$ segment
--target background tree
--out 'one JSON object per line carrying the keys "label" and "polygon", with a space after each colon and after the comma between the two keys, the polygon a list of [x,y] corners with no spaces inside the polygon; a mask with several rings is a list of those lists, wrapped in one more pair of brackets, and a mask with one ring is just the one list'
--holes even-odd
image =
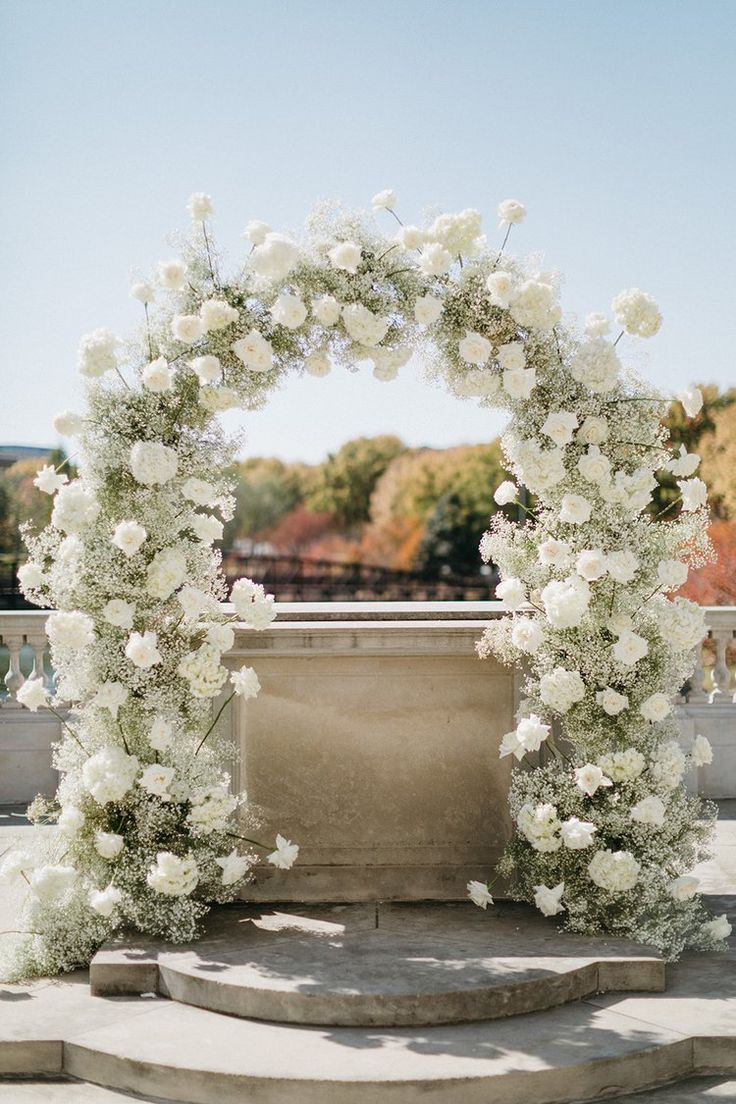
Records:
{"label": "background tree", "polygon": [[276,458],[252,458],[238,465],[234,474],[237,479],[235,492],[236,502],[235,516],[227,525],[224,536],[225,546],[231,546],[237,538],[256,538],[273,528],[303,500],[304,466],[286,464]]}
{"label": "background tree", "polygon": [[394,459],[406,450],[399,438],[392,435],[383,435],[372,438],[358,438],[345,443],[337,453],[329,455],[327,461],[316,470],[306,495],[306,505],[313,510],[326,512],[334,516],[336,522],[349,531],[369,520],[371,496],[377,482]]}

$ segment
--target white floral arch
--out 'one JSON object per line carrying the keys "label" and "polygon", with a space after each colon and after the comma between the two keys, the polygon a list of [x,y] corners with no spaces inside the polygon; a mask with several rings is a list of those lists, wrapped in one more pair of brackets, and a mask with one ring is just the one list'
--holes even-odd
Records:
{"label": "white floral arch", "polygon": [[[193,233],[176,259],[160,263],[154,282],[138,282],[130,293],[144,306],[145,325],[137,340],[124,344],[103,328],[81,339],[78,368],[89,382],[86,412],[57,416],[58,432],[80,438],[82,460],[79,479],[45,467],[36,484],[55,498],[50,526],[26,537],[31,557],[20,578],[30,600],[55,608],[48,625],[60,700],[70,707],[56,761],[63,777],[55,804],[33,810],[58,821],[61,832],[49,856],[11,855],[4,866],[29,882],[29,935],[16,952],[15,973],[43,973],[76,967],[121,923],[175,941],[192,939],[209,904],[236,896],[263,846],[249,838],[247,807],[229,793],[210,706],[229,678],[220,658],[234,640],[218,554],[212,548],[234,506],[223,472],[233,453],[215,415],[228,407],[259,408],[289,372],[304,370],[318,376],[368,358],[378,379],[389,382],[417,347],[453,393],[511,413],[503,444],[510,472],[537,497],[524,528],[499,510],[480,548],[502,571],[498,593],[513,614],[487,629],[478,650],[529,668],[518,724],[500,748],[520,760],[509,799],[518,831],[499,869],[514,876],[518,894],[575,930],[616,932],[654,943],[675,957],[685,945],[712,946],[727,930],[725,919],[708,920],[689,872],[704,848],[711,825],[681,783],[689,759],[680,749],[671,706],[704,630],[700,609],[682,598],[667,598],[705,554],[705,486],[694,474],[698,457],[671,453],[661,421],[669,401],[622,366],[617,349],[621,336],[652,337],[662,321],[653,298],[635,289],[617,295],[611,307],[622,332],[611,342],[605,315],[590,316],[582,333],[562,322],[556,280],[506,252],[509,231],[526,213],[515,200],[500,204],[501,248],[487,246],[477,210],[441,216],[425,227],[401,225],[391,191],[374,196],[373,209],[400,224],[387,235],[372,217],[322,205],[310,218],[302,242],[254,221],[245,230],[251,251],[234,277],[224,279],[209,231],[213,204],[204,193],[189,198]],[[231,591],[236,617],[258,630],[271,623],[273,598],[243,579]],[[655,520],[648,510],[658,468],[681,479],[678,516]],[[18,696],[29,709],[56,708],[41,680],[30,680]],[[229,677],[231,696],[258,693],[258,674],[247,667]],[[296,860],[297,846],[279,836],[267,860],[286,868]],[[518,485],[507,481],[494,492],[501,507],[518,501]],[[490,887],[471,882],[468,894],[484,908],[491,900]],[[698,737],[689,757],[704,762],[710,748]],[[545,743],[550,765],[530,765]]]}

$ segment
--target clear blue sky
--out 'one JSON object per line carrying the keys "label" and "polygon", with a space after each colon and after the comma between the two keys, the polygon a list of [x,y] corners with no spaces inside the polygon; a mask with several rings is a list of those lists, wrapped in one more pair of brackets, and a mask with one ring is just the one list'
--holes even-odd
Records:
{"label": "clear blue sky", "polygon": [[[165,235],[188,224],[184,204],[192,190],[209,190],[216,202],[215,236],[234,258],[244,250],[239,232],[250,218],[263,218],[275,226],[298,226],[316,198],[337,196],[359,206],[383,186],[398,190],[402,215],[414,221],[426,205],[481,207],[492,237],[498,200],[519,197],[530,212],[513,243],[520,252],[544,251],[547,265],[565,272],[564,306],[578,313],[604,308],[621,287],[637,285],[656,294],[665,315],[665,329],[646,348],[646,369],[656,382],[676,389],[694,380],[733,384],[736,142],[733,60],[736,43],[736,4],[726,0],[515,0],[513,4],[491,0],[269,0],[3,0],[2,10],[2,147],[8,159],[2,177],[2,326],[3,374],[0,443],[53,443],[51,419],[56,410],[79,404],[74,357],[79,335],[101,324],[123,333],[138,319],[128,295],[130,277],[172,253]],[[246,452],[314,460],[357,433],[398,432],[411,444],[441,445],[485,439],[499,430],[499,419],[422,384],[411,369],[398,384],[378,384],[366,369],[359,378],[341,372],[325,380],[294,381],[264,412],[248,418]]]}

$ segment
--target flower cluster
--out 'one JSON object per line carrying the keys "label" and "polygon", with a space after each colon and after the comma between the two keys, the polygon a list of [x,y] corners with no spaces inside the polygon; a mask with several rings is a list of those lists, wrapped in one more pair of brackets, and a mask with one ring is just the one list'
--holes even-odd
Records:
{"label": "flower cluster", "polygon": [[[57,416],[58,431],[79,437],[83,459],[77,480],[46,467],[36,483],[55,499],[48,529],[27,539],[30,555],[20,578],[28,598],[57,610],[48,620],[58,699],[52,703],[41,679],[27,682],[19,698],[29,709],[65,707],[64,738],[56,755],[62,781],[50,815],[59,823],[58,850],[44,864],[15,854],[5,864],[30,884],[29,939],[19,971],[41,972],[78,966],[121,923],[170,940],[191,939],[210,902],[231,900],[250,873],[259,847],[246,834],[250,812],[222,769],[213,699],[258,694],[258,676],[250,667],[231,673],[222,658],[232,646],[234,620],[258,632],[274,620],[274,598],[248,579],[233,585],[228,608],[216,544],[235,506],[224,474],[234,452],[216,417],[229,408],[257,409],[290,371],[325,377],[336,362],[350,370],[367,360],[382,383],[394,378],[418,346],[453,394],[503,408],[512,415],[503,446],[517,483],[505,482],[495,494],[501,505],[518,501],[520,485],[538,497],[529,525],[516,527],[501,513],[480,546],[502,571],[498,592],[514,615],[488,630],[479,648],[529,669],[519,723],[500,749],[520,761],[510,797],[518,832],[505,863],[516,870],[518,891],[549,916],[562,912],[575,930],[616,930],[647,937],[674,952],[686,942],[710,946],[720,935],[718,923],[708,925],[686,877],[708,833],[680,784],[689,759],[679,749],[667,704],[688,670],[703,625],[696,607],[669,596],[703,554],[704,484],[696,477],[697,457],[669,451],[659,422],[666,404],[624,366],[604,315],[590,316],[581,334],[562,326],[556,276],[514,259],[504,246],[525,215],[523,204],[507,199],[497,211],[506,236],[500,249],[488,248],[476,209],[440,215],[423,226],[400,223],[393,191],[376,194],[371,218],[322,205],[310,216],[304,241],[253,219],[244,231],[250,250],[237,277],[224,280],[211,234],[212,200],[202,192],[189,198],[193,235],[180,257],[166,259],[130,292],[145,310],[140,340],[126,345],[102,328],[81,340],[78,369],[88,382],[87,411]],[[651,296],[632,288],[616,297],[611,308],[624,332],[643,338],[659,329],[660,314]],[[647,509],[661,467],[680,478],[681,512],[671,523],[654,525]],[[299,849],[280,834],[266,860],[282,870],[291,867]],[[530,756],[554,756],[554,768],[525,769]],[[472,883],[472,898],[486,908],[489,888]],[[389,236],[375,222],[388,212],[398,225]],[[695,411],[699,395],[689,391],[683,401]],[[709,754],[701,741],[690,760]]]}

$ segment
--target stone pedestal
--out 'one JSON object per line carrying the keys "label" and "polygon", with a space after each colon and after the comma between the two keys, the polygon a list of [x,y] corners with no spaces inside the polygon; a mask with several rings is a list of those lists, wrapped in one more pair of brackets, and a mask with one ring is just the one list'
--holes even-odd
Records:
{"label": "stone pedestal", "polygon": [[241,748],[240,785],[263,813],[262,835],[268,842],[278,830],[301,845],[299,864],[289,873],[262,867],[256,887],[247,887],[248,899],[279,901],[343,901],[445,899],[464,898],[469,878],[487,878],[511,831],[506,802],[511,767],[509,759],[498,760],[498,747],[503,734],[513,726],[514,672],[475,656],[474,645],[490,617],[500,614],[500,603],[472,604],[358,603],[281,607],[280,618],[264,634],[241,630],[227,661],[231,666],[254,665],[263,689],[258,699],[239,704],[233,715],[234,735]]}
{"label": "stone pedestal", "polygon": [[58,782],[58,775],[52,766],[52,745],[60,740],[61,727],[57,718],[46,712],[31,713],[13,701],[5,701],[0,706],[0,805],[20,805],[29,803],[39,793],[51,797],[55,792]]}

